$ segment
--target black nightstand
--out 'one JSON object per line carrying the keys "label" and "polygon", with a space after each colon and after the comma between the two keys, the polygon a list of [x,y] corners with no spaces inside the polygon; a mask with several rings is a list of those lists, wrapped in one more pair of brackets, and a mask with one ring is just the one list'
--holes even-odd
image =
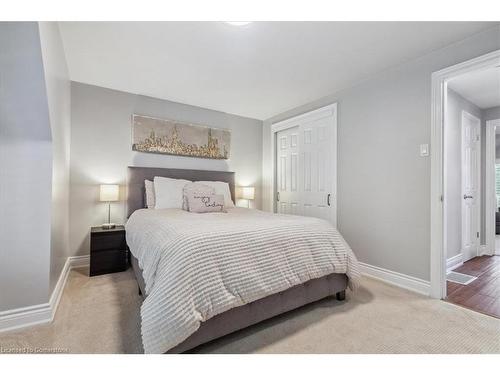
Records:
{"label": "black nightstand", "polygon": [[118,225],[114,228],[110,229],[105,229],[101,227],[91,227],[90,260],[90,276],[94,276],[109,273],[124,271],[128,268],[128,248],[126,244],[125,233],[125,229],[123,225]]}

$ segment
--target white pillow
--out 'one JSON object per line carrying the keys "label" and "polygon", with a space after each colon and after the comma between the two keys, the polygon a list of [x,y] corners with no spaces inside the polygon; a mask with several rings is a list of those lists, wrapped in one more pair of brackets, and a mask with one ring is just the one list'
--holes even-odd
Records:
{"label": "white pillow", "polygon": [[189,212],[199,213],[220,212],[227,212],[224,208],[224,195],[208,195],[195,193],[191,192],[192,193],[188,193],[187,197],[189,208]]}
{"label": "white pillow", "polygon": [[183,189],[183,204],[182,209],[188,211],[189,211],[188,195],[194,194],[201,195],[214,195],[216,190],[212,187],[205,185],[197,183],[194,183],[190,182],[185,185]]}
{"label": "white pillow", "polygon": [[229,189],[229,184],[225,182],[215,181],[196,181],[196,183],[198,183],[206,185],[214,188],[215,190],[215,194],[224,196],[224,206],[227,208],[231,208],[235,207],[233,202],[231,198],[230,187]]}
{"label": "white pillow", "polygon": [[183,197],[183,189],[186,184],[191,181],[180,179],[175,179],[163,177],[154,177],[155,206],[155,209],[176,208],[182,209]]}
{"label": "white pillow", "polygon": [[154,209],[155,207],[155,202],[154,185],[153,181],[147,180],[145,180],[145,187],[146,207],[149,209]]}

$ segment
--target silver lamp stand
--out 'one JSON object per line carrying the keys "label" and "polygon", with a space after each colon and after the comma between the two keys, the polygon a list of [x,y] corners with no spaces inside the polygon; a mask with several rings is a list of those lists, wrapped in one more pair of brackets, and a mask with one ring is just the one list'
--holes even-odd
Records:
{"label": "silver lamp stand", "polygon": [[110,206],[111,202],[109,200],[108,203],[108,222],[103,224],[102,223],[102,228],[106,229],[110,229],[115,228],[116,225],[115,224],[110,222]]}

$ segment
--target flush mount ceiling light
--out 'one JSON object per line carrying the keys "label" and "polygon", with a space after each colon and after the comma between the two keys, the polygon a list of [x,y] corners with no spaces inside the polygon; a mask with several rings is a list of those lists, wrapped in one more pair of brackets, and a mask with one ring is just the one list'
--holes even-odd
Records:
{"label": "flush mount ceiling light", "polygon": [[234,26],[243,26],[247,25],[251,23],[250,21],[226,21],[226,23]]}

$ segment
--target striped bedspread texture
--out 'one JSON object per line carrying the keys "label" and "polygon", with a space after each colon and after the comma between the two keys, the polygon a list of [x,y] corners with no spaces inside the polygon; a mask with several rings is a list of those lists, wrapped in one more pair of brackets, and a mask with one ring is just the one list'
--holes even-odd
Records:
{"label": "striped bedspread texture", "polygon": [[356,289],[359,284],[360,274],[355,255],[338,231],[326,221],[316,218],[276,214],[243,208],[232,208],[226,213],[191,213],[178,209],[139,209],[131,215],[126,225],[126,239],[131,252],[137,259],[142,270],[147,295],[141,307],[141,326],[143,346],[146,353],[164,353],[185,340],[199,328],[201,323],[232,308],[243,305],[317,278],[333,273],[347,274],[350,289]]}

